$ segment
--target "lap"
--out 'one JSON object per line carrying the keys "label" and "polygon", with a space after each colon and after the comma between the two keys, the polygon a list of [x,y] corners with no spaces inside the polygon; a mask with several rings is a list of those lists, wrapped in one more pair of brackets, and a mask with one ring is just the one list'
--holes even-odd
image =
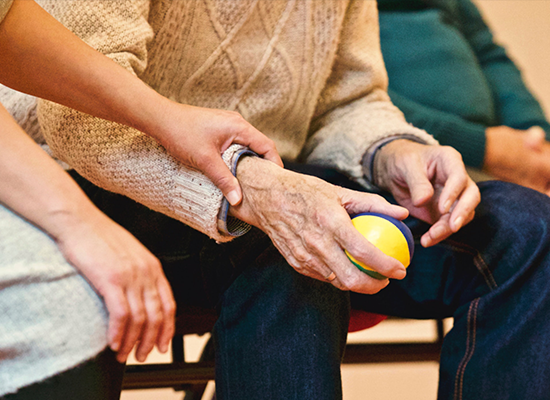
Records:
{"label": "lap", "polygon": [[[425,249],[419,245],[419,237],[428,229],[428,225],[413,218],[406,220],[416,237],[416,251],[406,278],[402,281],[392,281],[388,287],[375,296],[352,295],[352,306],[375,312],[419,318],[448,317],[462,304],[491,291],[492,280],[503,283],[513,274],[513,270],[526,254],[510,254],[507,263],[497,263],[499,255],[490,253],[512,246],[518,251],[517,241],[528,229],[524,224],[534,219],[545,222],[550,214],[547,198],[528,189],[502,182],[481,183],[482,201],[476,212],[476,218],[459,232],[439,245]],[[179,222],[148,209],[124,197],[100,190],[79,177],[79,183],[86,189],[86,183],[95,188],[87,193],[101,209],[136,235],[162,262],[179,304],[203,305],[214,306],[219,305],[220,296],[255,258],[272,245],[263,233],[254,231],[228,244],[219,245],[205,236]],[[287,167],[301,173],[315,175],[332,183],[357,190],[364,190],[356,183],[334,170],[308,165],[287,163]],[[530,246],[524,245],[521,251],[530,252]],[[482,260],[475,260],[484,251]]]}
{"label": "lap", "polygon": [[[409,217],[408,222],[415,238],[415,254],[407,273],[407,277],[401,281],[392,281],[384,290],[373,296],[351,295],[352,306],[369,311],[412,318],[443,318],[452,316],[459,308],[506,285],[510,280],[531,279],[536,274],[548,274],[548,263],[543,260],[547,253],[547,230],[550,223],[550,200],[540,193],[515,185],[496,181],[480,183],[481,199],[474,220],[448,239],[433,247],[425,248],[420,246],[419,239],[428,228],[427,224]],[[510,290],[518,291],[520,285],[513,285]],[[528,263],[535,257],[539,258],[537,263]]]}

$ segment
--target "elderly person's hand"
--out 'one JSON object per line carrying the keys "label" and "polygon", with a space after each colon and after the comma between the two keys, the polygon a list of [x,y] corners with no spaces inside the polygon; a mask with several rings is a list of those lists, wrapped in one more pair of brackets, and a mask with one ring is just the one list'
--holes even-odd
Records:
{"label": "elderly person's hand", "polygon": [[433,225],[421,238],[421,244],[426,247],[431,246],[447,238],[473,219],[476,207],[480,200],[480,191],[468,175],[459,153],[451,147],[443,146],[429,146],[406,140],[394,140],[380,149],[376,155],[374,168],[375,174],[374,178],[377,186],[390,192],[400,204],[408,209],[411,215]]}
{"label": "elderly person's hand", "polygon": [[351,223],[350,214],[369,211],[383,213],[399,219],[407,218],[408,213],[406,209],[391,204],[378,195],[357,192],[332,185],[317,178],[282,169],[275,164],[255,157],[247,157],[240,161],[237,170],[237,175],[243,190],[243,201],[239,206],[229,209],[232,215],[261,229],[269,235],[274,244],[292,267],[300,273],[319,280],[329,281],[339,289],[371,294],[377,292],[386,286],[390,281],[373,279],[359,270],[352,264],[344,253],[344,248],[353,256],[389,278],[401,279],[406,275],[405,268],[397,260],[384,254],[362,236]]}

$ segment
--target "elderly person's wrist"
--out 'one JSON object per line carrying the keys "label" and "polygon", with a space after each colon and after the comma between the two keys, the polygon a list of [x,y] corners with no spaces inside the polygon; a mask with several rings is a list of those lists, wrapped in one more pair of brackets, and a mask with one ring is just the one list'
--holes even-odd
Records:
{"label": "elderly person's wrist", "polygon": [[385,138],[375,143],[369,147],[363,157],[362,162],[363,172],[366,180],[374,186],[382,188],[379,184],[380,180],[378,176],[382,166],[380,165],[379,156],[382,149],[391,144],[395,145],[395,142],[413,142],[423,144],[427,144],[421,139],[412,135],[398,135]]}

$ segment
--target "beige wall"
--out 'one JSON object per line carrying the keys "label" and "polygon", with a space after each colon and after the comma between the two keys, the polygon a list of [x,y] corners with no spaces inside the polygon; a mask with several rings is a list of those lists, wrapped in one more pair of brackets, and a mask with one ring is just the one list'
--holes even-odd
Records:
{"label": "beige wall", "polygon": [[550,113],[550,1],[546,0],[474,0],[482,12],[486,20],[492,28],[497,40],[507,48],[509,54],[520,68],[529,87],[540,101],[548,116]]}

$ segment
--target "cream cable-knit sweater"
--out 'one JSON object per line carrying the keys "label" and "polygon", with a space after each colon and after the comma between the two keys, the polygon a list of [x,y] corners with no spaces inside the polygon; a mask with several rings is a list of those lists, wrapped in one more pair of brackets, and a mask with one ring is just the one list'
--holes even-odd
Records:
{"label": "cream cable-knit sweater", "polygon": [[[379,46],[376,2],[368,0],[110,0],[38,0],[43,7],[88,43],[134,73],[160,93],[181,103],[238,111],[253,125],[275,141],[282,157],[335,167],[364,184],[361,158],[370,145],[384,137],[400,134],[414,135],[428,143],[436,143],[432,137],[406,123],[402,114],[391,104],[386,92],[387,78]],[[137,201],[177,219],[221,241],[230,239],[218,232],[216,221],[222,198],[221,192],[200,173],[182,166],[152,139],[134,129],[98,119],[49,102],[40,102],[38,113],[43,132],[55,155],[69,164],[85,177],[103,188],[129,196]],[[226,162],[230,162],[234,151],[234,146],[223,155]]]}

